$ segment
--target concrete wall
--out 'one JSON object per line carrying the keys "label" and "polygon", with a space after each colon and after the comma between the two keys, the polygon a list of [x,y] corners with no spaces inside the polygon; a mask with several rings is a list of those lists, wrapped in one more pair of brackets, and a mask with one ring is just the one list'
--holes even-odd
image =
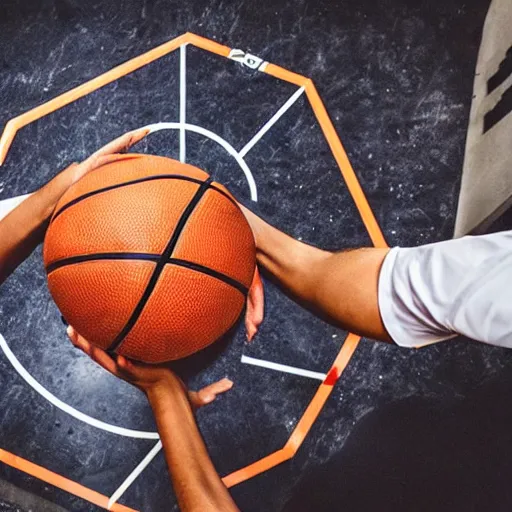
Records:
{"label": "concrete wall", "polygon": [[481,233],[512,204],[512,116],[511,112],[512,96],[512,2],[508,0],[493,0],[486,19],[477,63],[473,98],[466,147],[465,159],[455,229],[455,238],[469,233]]}

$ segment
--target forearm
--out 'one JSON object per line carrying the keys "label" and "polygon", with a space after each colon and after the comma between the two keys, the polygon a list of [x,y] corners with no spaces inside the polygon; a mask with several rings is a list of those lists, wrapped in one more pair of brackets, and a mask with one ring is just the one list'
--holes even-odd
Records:
{"label": "forearm", "polygon": [[287,291],[299,301],[324,318],[343,328],[361,335],[385,341],[390,340],[381,320],[378,302],[378,279],[381,266],[388,249],[367,248],[335,253],[319,249],[293,239],[265,222],[247,209],[241,207],[254,233],[257,249],[257,260],[279,283]]}
{"label": "forearm", "polygon": [[162,442],[173,485],[180,508],[183,512],[198,511],[204,512],[231,511],[238,511],[237,507],[216,471],[210,458],[198,428],[189,402],[185,391],[176,387],[182,385],[178,382],[173,382],[168,388],[157,390],[148,394]]}
{"label": "forearm", "polygon": [[0,285],[9,275],[34,249],[43,240],[48,222],[59,200],[68,188],[88,173],[117,158],[116,154],[126,150],[139,141],[150,132],[146,129],[126,133],[98,150],[80,164],[76,163],[72,164],[53,179],[45,186],[28,198],[0,222]]}
{"label": "forearm", "polygon": [[[257,251],[257,261],[263,267],[286,289],[299,298],[308,302],[313,300],[311,293],[313,283],[317,278],[312,271],[320,267],[333,253],[319,249],[296,240],[267,223],[244,207],[241,207],[251,226],[255,239]],[[304,271],[309,268],[309,273]]]}
{"label": "forearm", "polygon": [[4,218],[0,222],[0,284],[8,277],[25,258],[29,256],[38,244],[43,240],[47,224],[58,201],[70,184],[67,175],[59,175],[39,190],[30,196]]}

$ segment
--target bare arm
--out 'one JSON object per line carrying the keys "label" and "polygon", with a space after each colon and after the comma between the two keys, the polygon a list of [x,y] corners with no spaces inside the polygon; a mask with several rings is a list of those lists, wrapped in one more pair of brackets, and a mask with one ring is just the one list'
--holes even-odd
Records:
{"label": "bare arm", "polygon": [[21,262],[29,256],[38,244],[42,242],[48,221],[58,201],[71,184],[71,174],[68,168],[45,186],[29,197],[0,222],[0,284],[14,271]]}
{"label": "bare arm", "polygon": [[360,335],[384,341],[390,341],[389,335],[386,331],[380,315],[378,303],[378,279],[381,266],[388,249],[366,248],[334,253],[322,250],[298,241],[276,229],[242,206],[243,211],[254,233],[257,249],[257,260],[280,284],[288,292],[300,302],[318,314],[326,318],[336,325]]}
{"label": "bare arm", "polygon": [[194,417],[191,406],[181,384],[173,376],[169,378],[166,386],[148,393],[148,398],[153,410],[161,439],[172,482],[181,511],[213,512],[222,511],[239,511],[237,507],[216,471],[210,458]]}
{"label": "bare arm", "polygon": [[139,130],[134,132],[129,132],[106,145],[80,164],[72,164],[44,186],[25,200],[0,222],[0,284],[16,269],[19,264],[31,254],[37,245],[43,241],[44,236],[48,222],[59,200],[69,187],[90,171],[106,163],[112,155],[128,148],[140,140],[147,134],[147,130]]}
{"label": "bare arm", "polygon": [[232,382],[227,379],[223,379],[197,392],[188,392],[180,379],[166,365],[146,365],[129,361],[122,356],[118,356],[116,361],[103,351],[89,343],[70,327],[68,333],[73,344],[85,352],[95,361],[114,375],[136,386],[146,394],[153,410],[175,492],[181,510],[185,512],[234,512],[239,510],[216,471],[210,458],[194,417],[193,408],[197,408],[212,402],[217,395],[232,388]]}

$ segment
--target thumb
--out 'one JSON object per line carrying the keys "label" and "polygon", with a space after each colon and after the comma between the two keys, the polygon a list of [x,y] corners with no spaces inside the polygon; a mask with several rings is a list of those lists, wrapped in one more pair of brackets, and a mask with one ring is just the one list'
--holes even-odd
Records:
{"label": "thumb", "polygon": [[78,342],[79,342],[79,338],[78,334],[74,328],[70,325],[69,325],[66,330],[66,332],[70,340],[73,344],[73,345],[77,346]]}
{"label": "thumb", "polygon": [[233,382],[226,378],[209,385],[202,389],[197,392],[189,391],[189,397],[193,406],[196,408],[198,408],[213,402],[217,397],[217,395],[224,393],[231,389],[233,386]]}
{"label": "thumb", "polygon": [[247,303],[245,319],[245,324],[248,341],[251,341],[257,332],[264,318],[264,291],[263,284],[256,265],[252,284],[247,299]]}

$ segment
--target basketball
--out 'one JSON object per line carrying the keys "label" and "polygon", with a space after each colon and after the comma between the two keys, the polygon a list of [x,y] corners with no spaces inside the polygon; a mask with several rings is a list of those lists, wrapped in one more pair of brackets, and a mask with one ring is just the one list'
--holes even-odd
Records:
{"label": "basketball", "polygon": [[54,212],[45,238],[43,255],[50,292],[65,319],[86,339],[98,347],[142,362],[157,363],[184,358],[206,347],[224,335],[236,322],[242,312],[255,269],[255,244],[251,229],[236,202],[229,192],[200,169],[165,157],[136,154],[123,154],[88,174],[72,186],[61,198]]}

